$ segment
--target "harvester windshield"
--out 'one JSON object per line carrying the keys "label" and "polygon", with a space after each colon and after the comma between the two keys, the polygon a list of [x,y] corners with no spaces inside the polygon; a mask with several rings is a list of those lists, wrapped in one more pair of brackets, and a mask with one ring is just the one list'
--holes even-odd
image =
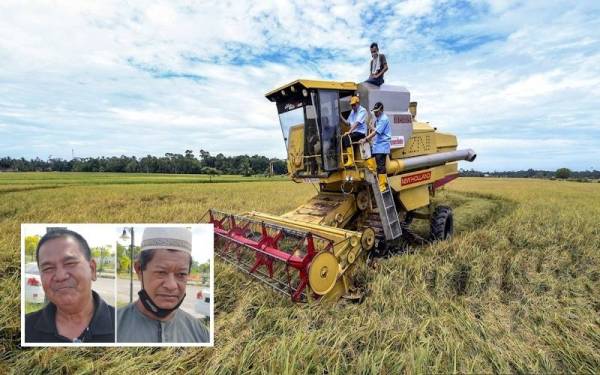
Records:
{"label": "harvester windshield", "polygon": [[305,111],[303,102],[298,102],[296,103],[287,103],[282,106],[278,104],[278,108],[280,124],[287,149],[288,143],[290,128],[294,126],[304,126]]}
{"label": "harvester windshield", "polygon": [[[278,98],[277,105],[281,127],[288,154],[294,150],[301,150],[304,168],[305,175],[316,175],[321,171],[329,172],[339,169],[339,138],[340,134],[339,95],[338,90],[325,90],[321,89],[308,91],[305,96],[300,95]],[[294,139],[294,133],[300,138],[290,142],[290,138]]]}

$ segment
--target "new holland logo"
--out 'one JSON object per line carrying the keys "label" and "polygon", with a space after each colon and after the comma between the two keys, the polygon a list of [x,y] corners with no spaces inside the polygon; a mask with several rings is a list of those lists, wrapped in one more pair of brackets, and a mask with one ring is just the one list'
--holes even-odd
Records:
{"label": "new holland logo", "polygon": [[416,183],[428,180],[431,178],[431,171],[427,171],[429,172],[425,172],[417,174],[404,177],[402,177],[401,181],[401,185],[407,185]]}

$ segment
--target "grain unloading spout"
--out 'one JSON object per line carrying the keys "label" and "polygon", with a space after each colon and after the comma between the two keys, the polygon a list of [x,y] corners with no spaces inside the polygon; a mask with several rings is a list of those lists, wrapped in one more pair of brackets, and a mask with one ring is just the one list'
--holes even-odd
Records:
{"label": "grain unloading spout", "polygon": [[402,159],[390,160],[387,166],[387,174],[395,174],[400,172],[414,170],[422,168],[430,167],[456,161],[463,160],[471,162],[474,161],[477,155],[472,149],[463,149],[465,150],[460,150],[445,152]]}

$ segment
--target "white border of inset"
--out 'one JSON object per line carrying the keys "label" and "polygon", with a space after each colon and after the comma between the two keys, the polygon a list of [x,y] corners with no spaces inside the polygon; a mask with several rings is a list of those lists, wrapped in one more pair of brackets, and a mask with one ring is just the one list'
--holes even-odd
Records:
{"label": "white border of inset", "polygon": [[[215,325],[214,316],[214,303],[215,299],[214,288],[214,247],[213,224],[205,223],[100,223],[21,223],[21,246],[20,253],[21,257],[20,261],[21,273],[21,346],[24,347],[214,347],[214,331]],[[25,336],[25,243],[24,226],[37,225],[59,227],[65,227],[79,225],[91,225],[120,227],[183,227],[205,226],[210,227],[211,238],[210,255],[210,273],[209,288],[211,296],[210,303],[210,319],[209,334],[210,338],[208,343],[98,343],[25,343]],[[114,298],[115,308],[115,341],[117,338],[117,321],[116,317],[117,305],[117,279],[115,274],[114,288],[115,294]],[[193,251],[198,245],[193,242],[192,246]],[[115,248],[115,258],[116,256],[116,246]]]}

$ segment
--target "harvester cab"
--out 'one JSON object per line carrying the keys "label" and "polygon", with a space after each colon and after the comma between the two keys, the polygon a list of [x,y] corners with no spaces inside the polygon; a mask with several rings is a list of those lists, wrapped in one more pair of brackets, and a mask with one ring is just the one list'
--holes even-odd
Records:
{"label": "harvester cab", "polygon": [[[450,207],[433,205],[431,198],[440,187],[458,177],[458,160],[474,161],[476,154],[471,150],[457,150],[457,136],[439,132],[430,125],[416,120],[416,102],[410,102],[410,92],[403,87],[387,85],[379,87],[365,83],[298,80],[265,94],[268,99],[276,104],[287,153],[288,172],[295,182],[319,183],[318,193],[307,202],[294,210],[279,216],[256,212],[234,215],[210,209],[210,222],[214,224],[216,255],[291,297],[293,301],[353,299],[361,299],[361,291],[356,289],[352,277],[352,270],[359,261],[371,256],[384,255],[404,250],[409,244],[448,239],[453,233],[453,215]],[[388,189],[380,191],[368,143],[353,145],[351,163],[344,163],[341,135],[348,130],[340,116],[347,117],[350,111],[350,97],[358,94],[362,106],[369,109],[377,102],[383,103],[392,128],[391,152],[386,163]],[[412,219],[424,219],[430,221],[430,234],[426,239],[409,229]]]}
{"label": "harvester cab", "polygon": [[288,169],[295,178],[323,178],[340,169],[341,165],[340,151],[341,143],[340,139],[341,131],[340,110],[349,112],[349,98],[356,90],[356,84],[349,82],[345,83],[299,80],[271,92],[266,95],[268,99],[276,104],[284,139],[288,152]]}
{"label": "harvester cab", "polygon": [[[341,115],[347,118],[351,110],[350,99],[352,95],[358,95],[362,106],[370,109],[377,101],[384,104],[386,113],[392,120],[392,149],[403,148],[406,140],[411,137],[413,129],[412,115],[409,111],[410,94],[404,87],[387,85],[379,87],[366,83],[357,84],[350,82],[343,83],[323,81],[298,80],[268,93],[266,97],[276,104],[283,136],[288,152],[288,169],[293,179],[312,178],[328,178],[335,172],[344,169],[344,151],[341,146],[341,135],[348,129],[340,119]],[[355,144],[352,151],[359,162],[370,158],[370,150],[368,144],[361,149]],[[353,168],[359,167],[353,164]]]}

